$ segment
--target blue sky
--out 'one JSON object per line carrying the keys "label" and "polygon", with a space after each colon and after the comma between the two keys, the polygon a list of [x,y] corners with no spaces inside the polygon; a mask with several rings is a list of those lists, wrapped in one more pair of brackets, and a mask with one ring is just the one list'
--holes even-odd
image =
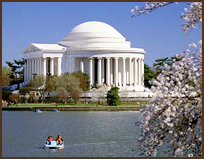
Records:
{"label": "blue sky", "polygon": [[145,63],[152,66],[156,58],[170,57],[187,49],[188,45],[193,42],[197,43],[202,37],[202,28],[194,29],[185,39],[185,35],[180,25],[185,22],[179,17],[186,7],[186,3],[180,1],[179,5],[173,4],[164,8],[162,8],[150,14],[141,15],[140,17],[130,18],[131,14],[130,10],[136,6],[144,6],[144,2],[140,3],[136,2],[58,2],[60,3],[52,2],[4,2],[2,5],[2,66],[6,66],[6,61],[13,61],[13,59],[19,59],[23,58],[23,51],[31,43],[47,43],[54,44],[62,40],[62,38],[68,34],[73,28],[81,23],[88,21],[99,21],[104,22],[112,26],[120,32],[126,39],[126,40],[131,42],[131,47],[142,48],[146,50],[145,59]]}

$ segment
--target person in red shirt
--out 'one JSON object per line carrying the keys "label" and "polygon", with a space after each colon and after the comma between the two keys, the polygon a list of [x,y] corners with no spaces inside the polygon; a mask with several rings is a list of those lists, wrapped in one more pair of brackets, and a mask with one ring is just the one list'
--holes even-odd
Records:
{"label": "person in red shirt", "polygon": [[52,136],[48,136],[46,143],[48,145],[50,145],[52,140],[53,140],[53,137]]}
{"label": "person in red shirt", "polygon": [[57,145],[62,145],[63,144],[63,140],[61,135],[58,135],[56,139]]}

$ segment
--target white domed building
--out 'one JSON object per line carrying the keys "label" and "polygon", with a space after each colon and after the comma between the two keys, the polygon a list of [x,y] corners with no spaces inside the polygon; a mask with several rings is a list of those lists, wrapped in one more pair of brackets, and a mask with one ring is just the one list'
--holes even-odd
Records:
{"label": "white domed building", "polygon": [[137,91],[144,91],[144,56],[145,52],[144,49],[138,48],[131,48],[131,43],[125,39],[125,37],[119,33],[116,29],[109,25],[105,23],[96,21],[89,21],[81,24],[72,29],[70,33],[66,36],[57,44],[43,44],[31,43],[27,49],[23,53],[26,60],[25,69],[25,81],[27,82],[32,79],[34,75],[42,74],[46,76],[49,72],[52,75],[60,75],[69,72],[73,72],[81,70],[83,72],[87,72],[90,76],[91,85],[99,84],[97,85],[105,84],[108,86],[115,85],[121,87],[134,89]]}

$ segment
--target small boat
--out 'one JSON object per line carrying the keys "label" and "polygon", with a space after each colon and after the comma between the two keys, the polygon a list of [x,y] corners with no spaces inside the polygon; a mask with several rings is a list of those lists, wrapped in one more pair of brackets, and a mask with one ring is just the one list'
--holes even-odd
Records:
{"label": "small boat", "polygon": [[34,110],[34,112],[41,113],[43,112],[40,110]]}
{"label": "small boat", "polygon": [[57,110],[51,110],[51,112],[60,112],[60,111],[56,109]]}
{"label": "small boat", "polygon": [[46,144],[45,143],[44,148],[55,149],[63,149],[64,147],[64,143],[60,145],[57,145],[56,141],[51,141],[51,144]]}

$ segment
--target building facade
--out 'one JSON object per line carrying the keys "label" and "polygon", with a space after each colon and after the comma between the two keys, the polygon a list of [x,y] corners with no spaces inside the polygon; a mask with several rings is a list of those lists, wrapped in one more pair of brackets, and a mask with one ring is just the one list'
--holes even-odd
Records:
{"label": "building facade", "polygon": [[34,76],[40,74],[45,76],[50,75],[61,75],[68,72],[73,72],[81,70],[83,72],[87,72],[90,76],[91,85],[99,84],[97,85],[105,84],[108,86],[115,85],[121,87],[130,87],[144,88],[144,56],[145,52],[144,49],[138,48],[131,48],[131,43],[126,40],[116,29],[109,25],[105,23],[96,21],[89,21],[81,24],[72,29],[70,33],[62,39],[62,41],[57,44],[41,44],[31,43],[28,48],[23,51],[24,57],[26,61],[25,66],[25,82],[27,82],[34,78]]}

